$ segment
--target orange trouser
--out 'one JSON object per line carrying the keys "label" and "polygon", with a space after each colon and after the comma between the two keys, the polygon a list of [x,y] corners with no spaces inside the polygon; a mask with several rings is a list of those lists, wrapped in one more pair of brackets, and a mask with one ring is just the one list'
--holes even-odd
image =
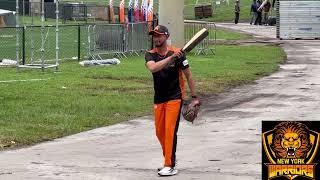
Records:
{"label": "orange trouser", "polygon": [[156,134],[159,141],[162,147],[163,153],[165,159],[164,164],[164,166],[170,167],[174,167],[175,165],[177,138],[177,133],[179,125],[182,100],[180,99],[176,99],[178,100],[173,100],[165,102],[166,103],[156,104],[154,105],[155,125]]}

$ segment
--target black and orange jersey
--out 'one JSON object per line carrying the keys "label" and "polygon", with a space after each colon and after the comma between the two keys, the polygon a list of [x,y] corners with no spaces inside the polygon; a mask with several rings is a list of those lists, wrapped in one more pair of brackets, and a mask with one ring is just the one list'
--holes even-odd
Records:
{"label": "black and orange jersey", "polygon": [[[164,68],[157,72],[153,73],[154,87],[155,94],[154,99],[155,104],[166,102],[170,100],[179,99],[183,98],[184,94],[184,81],[182,75],[182,70],[189,68],[189,65],[185,55],[184,56],[168,64]],[[168,51],[166,55],[162,56],[158,53],[156,48],[146,52],[145,57],[146,63],[149,61],[153,61],[157,62],[162,60],[170,56],[175,52],[181,50],[168,45]]]}

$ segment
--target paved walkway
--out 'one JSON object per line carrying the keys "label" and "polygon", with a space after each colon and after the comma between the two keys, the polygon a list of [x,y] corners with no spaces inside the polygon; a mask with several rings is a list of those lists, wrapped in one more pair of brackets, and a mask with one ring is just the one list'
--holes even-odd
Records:
{"label": "paved walkway", "polygon": [[219,28],[223,28],[232,29],[237,31],[241,31],[246,33],[251,34],[258,38],[276,38],[276,26],[272,26],[256,25],[251,25],[247,23],[231,24],[233,23],[219,23],[215,25]]}
{"label": "paved walkway", "polygon": [[[253,84],[236,88],[217,97],[209,98],[204,107],[198,121],[193,126],[183,121],[180,125],[177,154],[180,173],[176,176],[165,179],[191,180],[257,180],[261,179],[261,120],[285,120],[289,119],[302,120],[317,120],[320,116],[320,41],[283,41],[283,47],[288,54],[288,62],[280,67],[280,71],[270,76],[258,80]],[[127,122],[82,133],[23,149],[0,152],[0,179],[13,180],[17,179],[48,180],[70,179],[75,180],[105,180],[122,179],[120,180],[163,179],[157,176],[156,169],[162,161],[160,147],[154,134],[152,117],[144,117]],[[230,24],[230,28],[239,28],[244,31],[270,37],[274,35],[273,28],[266,27],[258,30],[249,25],[241,24],[237,26]],[[228,23],[220,26],[229,27]]]}

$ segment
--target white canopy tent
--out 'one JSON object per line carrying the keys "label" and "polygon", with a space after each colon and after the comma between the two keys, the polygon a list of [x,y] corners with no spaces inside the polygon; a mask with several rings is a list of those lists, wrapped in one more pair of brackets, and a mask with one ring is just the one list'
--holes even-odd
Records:
{"label": "white canopy tent", "polygon": [[7,10],[1,9],[0,10],[0,27],[11,26],[15,26],[16,24],[16,23],[15,19],[14,14],[16,12]]}

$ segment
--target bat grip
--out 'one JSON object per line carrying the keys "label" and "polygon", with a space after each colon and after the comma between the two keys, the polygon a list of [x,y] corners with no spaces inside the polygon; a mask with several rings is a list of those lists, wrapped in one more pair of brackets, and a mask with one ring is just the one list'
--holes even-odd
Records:
{"label": "bat grip", "polygon": [[[179,58],[183,58],[182,57],[185,56],[186,52],[185,54],[185,50],[184,52],[181,48],[180,51],[182,52],[183,56],[181,57]],[[178,57],[173,57],[173,61],[175,61],[179,59]]]}

